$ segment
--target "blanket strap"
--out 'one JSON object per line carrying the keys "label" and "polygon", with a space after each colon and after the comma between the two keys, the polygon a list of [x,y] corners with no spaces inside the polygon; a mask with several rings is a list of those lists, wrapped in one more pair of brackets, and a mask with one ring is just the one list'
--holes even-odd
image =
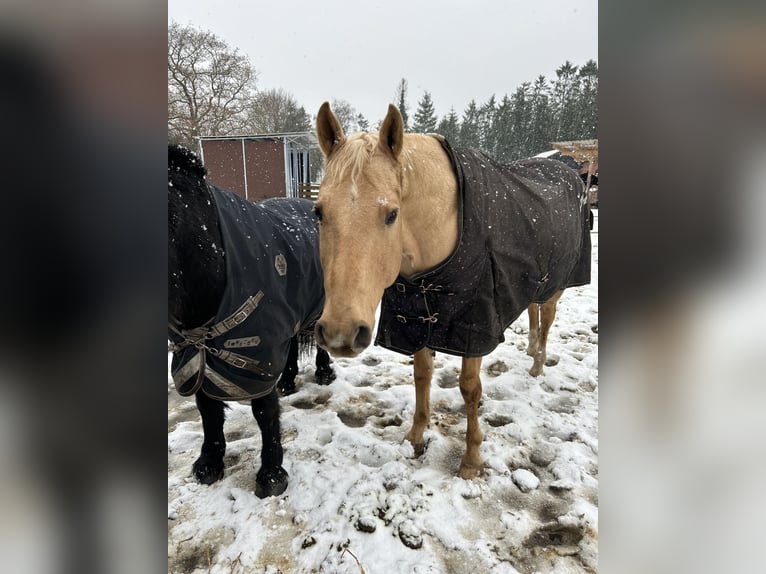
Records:
{"label": "blanket strap", "polygon": [[[173,343],[168,347],[169,352],[176,352],[190,345],[199,348],[203,348],[211,350],[204,342],[207,340],[220,336],[245,321],[256,308],[264,295],[263,291],[259,290],[255,295],[248,297],[246,301],[236,310],[233,313],[222,320],[210,326],[205,325],[189,330],[179,330],[173,322],[169,322],[169,328],[179,335],[183,340],[179,343]],[[177,319],[173,318],[174,322],[178,324]],[[239,365],[231,362],[235,366]],[[230,361],[221,357],[224,360]]]}

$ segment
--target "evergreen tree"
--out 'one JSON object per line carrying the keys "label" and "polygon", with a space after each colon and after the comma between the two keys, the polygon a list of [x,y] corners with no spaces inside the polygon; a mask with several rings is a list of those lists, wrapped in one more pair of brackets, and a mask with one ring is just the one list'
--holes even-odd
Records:
{"label": "evergreen tree", "polygon": [[435,114],[433,103],[429,92],[425,91],[423,96],[418,104],[418,108],[415,114],[412,131],[416,133],[435,133],[437,126],[437,118]]}
{"label": "evergreen tree", "polygon": [[492,156],[499,162],[506,163],[516,159],[513,154],[514,145],[513,140],[512,118],[513,106],[509,97],[505,95],[497,108],[495,116],[494,132],[495,142],[495,152]]}
{"label": "evergreen tree", "polygon": [[397,106],[402,116],[404,124],[404,131],[409,131],[409,121],[407,101],[407,79],[402,78],[396,89],[395,100]]}
{"label": "evergreen tree", "polygon": [[[449,114],[436,123],[431,94],[426,92],[420,101],[412,130],[422,133],[435,131],[445,136],[453,146],[480,149],[500,162],[508,162],[549,150],[552,141],[589,139],[598,138],[598,64],[591,59],[579,68],[568,60],[556,70],[556,78],[551,80],[540,74],[534,82],[525,82],[515,90],[511,96],[505,95],[499,103],[494,95],[479,107],[473,99],[466,108],[461,121],[452,107]],[[400,109],[406,117],[406,80],[402,80],[396,90]]]}
{"label": "evergreen tree", "polygon": [[530,136],[530,145],[533,154],[550,149],[550,142],[555,140],[552,130],[553,124],[553,113],[550,104],[550,89],[545,76],[539,75],[532,88],[531,101]]}
{"label": "evergreen tree", "polygon": [[497,111],[494,93],[487,102],[480,107],[478,115],[480,149],[491,156],[495,157],[496,149],[495,118]]}
{"label": "evergreen tree", "polygon": [[557,78],[554,83],[553,90],[553,101],[556,131],[555,138],[559,140],[565,140],[576,139],[577,135],[576,125],[578,113],[579,79],[577,73],[578,67],[567,61],[556,70]]}
{"label": "evergreen tree", "polygon": [[597,137],[598,129],[598,64],[593,60],[589,60],[586,64],[581,67],[579,72],[580,82],[580,98],[578,108],[578,119],[577,128],[580,138],[585,139],[592,139]]}
{"label": "evergreen tree", "polygon": [[475,100],[471,100],[463,115],[463,119],[460,130],[460,146],[469,148],[480,149],[479,114]]}
{"label": "evergreen tree", "polygon": [[514,159],[524,158],[535,154],[531,153],[530,122],[531,112],[530,91],[531,87],[529,82],[525,82],[515,91],[511,99],[512,104],[511,127],[513,138],[512,154]]}
{"label": "evergreen tree", "polygon": [[436,131],[443,136],[453,145],[460,146],[460,126],[459,119],[453,107],[451,106],[449,114],[442,119],[439,123]]}

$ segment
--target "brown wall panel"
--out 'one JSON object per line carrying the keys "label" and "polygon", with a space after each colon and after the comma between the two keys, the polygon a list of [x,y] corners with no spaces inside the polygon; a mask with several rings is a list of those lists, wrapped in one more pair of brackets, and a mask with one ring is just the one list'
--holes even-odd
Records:
{"label": "brown wall panel", "polygon": [[285,183],[284,146],[281,140],[264,140],[245,141],[245,149],[248,199],[254,201],[274,197],[286,197]]}
{"label": "brown wall panel", "polygon": [[245,198],[245,189],[241,140],[202,140],[202,146],[205,165],[208,171],[207,180],[218,187],[229,190]]}
{"label": "brown wall panel", "polygon": [[272,197],[286,197],[284,159],[284,146],[282,140],[244,140],[245,161],[243,161],[243,148],[241,138],[231,140],[203,140],[202,144],[205,164],[208,170],[208,181],[221,188],[229,190],[252,201],[256,201]]}

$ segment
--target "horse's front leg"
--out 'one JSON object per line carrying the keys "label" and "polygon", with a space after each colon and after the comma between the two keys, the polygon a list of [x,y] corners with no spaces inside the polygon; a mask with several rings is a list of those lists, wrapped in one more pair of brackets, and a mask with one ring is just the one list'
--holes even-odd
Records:
{"label": "horse's front leg", "polygon": [[479,451],[483,439],[478,420],[478,408],[482,393],[482,387],[480,376],[482,357],[475,358],[463,358],[459,384],[466,408],[467,422],[466,445],[466,452],[461,462],[459,474],[462,479],[471,479],[483,474],[484,463],[480,456]]}
{"label": "horse's front leg", "polygon": [[416,391],[415,409],[412,427],[405,437],[412,445],[416,456],[421,456],[425,448],[423,434],[430,421],[430,387],[434,368],[432,350],[425,348],[414,354],[414,376]]}
{"label": "horse's front leg", "polygon": [[296,392],[295,381],[298,371],[298,365],[299,345],[298,336],[296,335],[291,338],[287,361],[284,369],[279,380],[278,386],[279,390],[283,396],[287,396]]}
{"label": "horse's front leg", "polygon": [[276,386],[268,395],[251,401],[252,411],[261,431],[262,439],[262,451],[261,455],[262,465],[256,476],[255,494],[260,498],[279,495],[288,487],[288,473],[282,468],[283,456],[283,449],[281,444],[280,411]]}
{"label": "horse's front leg", "polygon": [[528,306],[529,326],[529,332],[527,352],[528,355],[533,357],[536,355],[538,347],[540,335],[540,304],[533,303]]}
{"label": "horse's front leg", "polygon": [[336,377],[335,373],[331,366],[331,360],[327,351],[317,346],[316,359],[315,363],[316,367],[315,374],[316,382],[321,385],[329,385]]}
{"label": "horse's front leg", "polygon": [[540,306],[540,321],[537,348],[533,355],[533,365],[529,372],[532,376],[536,377],[542,374],[545,363],[547,359],[547,341],[548,335],[556,314],[557,303],[563,293],[563,289],[554,294],[550,299]]}
{"label": "horse's front leg", "polygon": [[225,438],[223,430],[224,424],[224,403],[209,397],[200,389],[195,395],[196,403],[202,419],[204,437],[200,457],[193,463],[193,474],[198,481],[204,484],[210,484],[222,478],[224,473],[223,459],[226,447]]}

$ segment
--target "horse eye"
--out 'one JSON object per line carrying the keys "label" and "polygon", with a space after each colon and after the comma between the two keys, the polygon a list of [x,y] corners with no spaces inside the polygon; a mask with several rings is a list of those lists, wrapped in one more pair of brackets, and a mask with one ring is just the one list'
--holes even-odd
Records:
{"label": "horse eye", "polygon": [[395,209],[388,213],[386,217],[385,222],[386,225],[391,225],[396,221],[398,213],[398,209]]}
{"label": "horse eye", "polygon": [[313,206],[313,211],[319,222],[320,221],[321,223],[323,215],[321,208],[318,206]]}

